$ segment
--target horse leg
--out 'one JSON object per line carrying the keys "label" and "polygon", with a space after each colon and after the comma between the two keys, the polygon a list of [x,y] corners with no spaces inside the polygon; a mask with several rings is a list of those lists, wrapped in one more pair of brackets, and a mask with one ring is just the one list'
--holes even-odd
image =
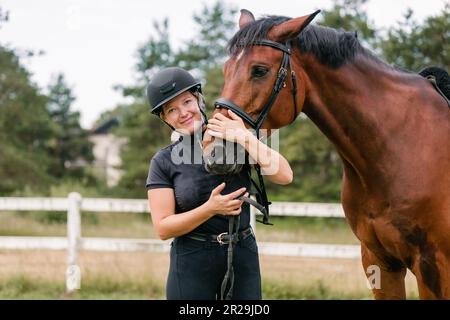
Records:
{"label": "horse leg", "polygon": [[[384,261],[380,259],[362,243],[361,245],[362,262],[367,278],[368,276],[369,283],[371,283],[372,291],[376,300],[402,300],[406,299],[405,278],[407,269],[404,267],[399,267],[393,268]],[[372,283],[373,277],[379,276],[379,281],[378,285]],[[372,275],[372,271],[376,273]],[[379,275],[375,274],[379,272]]]}
{"label": "horse leg", "polygon": [[421,252],[418,262],[414,266],[412,271],[416,275],[420,299],[428,300],[435,299],[450,299],[450,258],[436,251],[437,252]]}

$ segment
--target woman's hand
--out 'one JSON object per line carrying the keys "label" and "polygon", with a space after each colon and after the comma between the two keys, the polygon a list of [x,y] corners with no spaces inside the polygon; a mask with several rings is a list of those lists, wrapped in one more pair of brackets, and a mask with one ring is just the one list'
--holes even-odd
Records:
{"label": "woman's hand", "polygon": [[[241,195],[245,192],[246,188],[242,188],[235,191],[229,194],[225,195],[221,195],[220,193],[225,187],[225,183],[222,183],[212,191],[209,200],[206,202],[209,208],[214,214],[214,215],[218,214],[225,215],[239,215],[241,211],[241,207],[244,201],[239,200],[235,200],[235,198]],[[244,196],[248,196],[247,192]]]}
{"label": "woman's hand", "polygon": [[205,132],[211,136],[238,143],[243,144],[248,134],[250,133],[245,126],[244,122],[240,117],[230,110],[227,110],[229,115],[231,119],[227,117],[220,113],[216,114],[213,119],[208,120],[207,131]]}

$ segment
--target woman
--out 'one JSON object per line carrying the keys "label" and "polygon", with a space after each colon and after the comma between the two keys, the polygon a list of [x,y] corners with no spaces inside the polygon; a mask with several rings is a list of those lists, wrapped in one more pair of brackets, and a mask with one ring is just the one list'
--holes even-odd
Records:
{"label": "woman", "polygon": [[[212,136],[221,136],[242,145],[251,157],[257,161],[263,169],[270,166],[274,160],[278,165],[278,170],[274,170],[266,177],[277,184],[289,184],[292,180],[292,171],[285,158],[259,141],[246,129],[242,120],[233,113],[229,112],[231,120],[220,114],[205,125],[204,102],[201,92],[201,85],[186,71],[180,68],[174,67],[162,70],[151,79],[147,89],[147,94],[153,113],[159,116],[162,121],[181,134],[181,138],[176,142],[161,150],[152,158],[146,185],[152,221],[159,236],[162,240],[173,238],[170,256],[170,264],[166,290],[167,299],[197,299],[210,300],[220,297],[221,287],[227,268],[227,248],[222,241],[228,230],[228,217],[240,215],[239,231],[233,257],[234,277],[232,299],[261,299],[261,279],[256,241],[250,225],[250,212],[248,204],[235,199],[243,194],[247,196],[251,184],[248,172],[250,168],[247,164],[240,173],[231,177],[224,184],[224,177],[208,173],[204,168],[199,143],[205,130]],[[238,135],[225,134],[227,129],[232,129],[242,132]]]}

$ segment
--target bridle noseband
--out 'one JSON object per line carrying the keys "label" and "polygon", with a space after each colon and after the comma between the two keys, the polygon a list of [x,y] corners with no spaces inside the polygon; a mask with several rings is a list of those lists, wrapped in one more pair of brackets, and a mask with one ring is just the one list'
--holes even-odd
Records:
{"label": "bridle noseband", "polygon": [[238,106],[231,101],[220,97],[215,103],[215,108],[223,108],[230,109],[250,125],[256,132],[257,137],[259,138],[259,130],[261,129],[262,125],[276,100],[277,97],[282,88],[286,86],[285,82],[289,68],[291,71],[291,78],[293,86],[294,113],[293,122],[296,118],[298,109],[297,94],[297,80],[295,72],[292,68],[290,59],[291,51],[289,43],[283,44],[269,40],[259,40],[261,41],[256,41],[250,44],[252,46],[268,46],[283,52],[283,55],[280,67],[270,96],[263,108],[257,119],[255,120]]}
{"label": "bridle noseband", "polygon": [[[269,40],[259,40],[250,44],[250,46],[268,46],[283,52],[283,55],[280,67],[270,96],[263,108],[257,119],[255,120],[238,106],[231,101],[220,97],[215,103],[215,108],[225,108],[231,110],[249,124],[255,130],[257,138],[260,139],[260,130],[262,125],[276,100],[281,89],[287,86],[285,82],[288,72],[290,68],[293,88],[294,114],[292,122],[294,122],[297,116],[298,109],[297,94],[297,80],[295,72],[292,68],[290,58],[291,54],[290,43],[283,44]],[[259,206],[255,206],[263,213],[263,220],[258,222],[270,225],[269,220],[269,205],[272,204],[268,200],[263,178],[259,164],[255,164],[255,169],[257,173],[259,182],[259,187],[250,176],[250,178],[254,186],[257,191],[256,195]]]}

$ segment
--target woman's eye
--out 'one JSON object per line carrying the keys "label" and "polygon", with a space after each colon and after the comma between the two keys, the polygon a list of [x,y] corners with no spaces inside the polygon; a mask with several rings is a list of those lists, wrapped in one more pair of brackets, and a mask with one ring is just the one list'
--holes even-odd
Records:
{"label": "woman's eye", "polygon": [[172,108],[168,110],[167,113],[170,113],[174,111],[176,109]]}
{"label": "woman's eye", "polygon": [[260,78],[264,76],[268,73],[268,69],[265,67],[260,66],[256,66],[252,68],[252,77],[256,78]]}
{"label": "woman's eye", "polygon": [[186,99],[188,100],[185,100],[184,104],[186,105],[190,103],[192,100],[190,99]]}

